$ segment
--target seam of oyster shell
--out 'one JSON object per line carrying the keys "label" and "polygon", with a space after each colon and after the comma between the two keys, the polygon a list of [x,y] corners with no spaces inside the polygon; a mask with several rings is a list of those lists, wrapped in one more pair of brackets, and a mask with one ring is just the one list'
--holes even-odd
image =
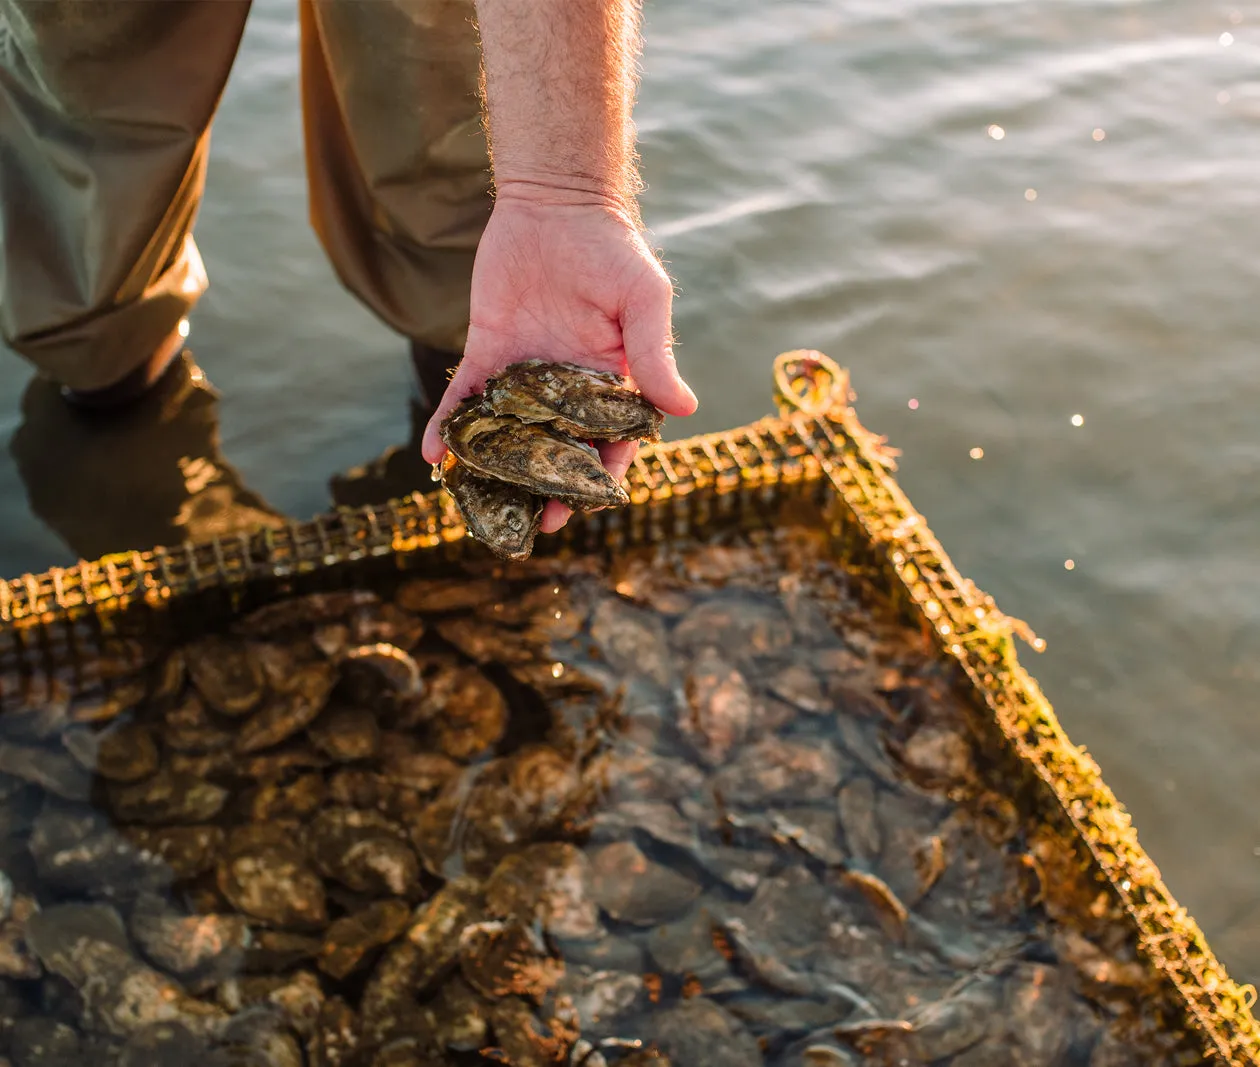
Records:
{"label": "seam of oyster shell", "polygon": [[598,452],[591,446],[558,433],[546,424],[527,424],[509,416],[495,416],[479,398],[460,406],[443,426],[443,435],[450,450],[473,471],[485,477],[515,484],[545,497],[577,502],[584,507],[614,506],[628,502],[628,496],[602,465]]}

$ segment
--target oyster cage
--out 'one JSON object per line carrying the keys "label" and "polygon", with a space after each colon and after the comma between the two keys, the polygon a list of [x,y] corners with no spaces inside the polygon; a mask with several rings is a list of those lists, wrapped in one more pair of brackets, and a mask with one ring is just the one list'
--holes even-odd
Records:
{"label": "oyster cage", "polygon": [[[1037,814],[1063,833],[1115,896],[1145,958],[1163,976],[1209,1060],[1232,1065],[1260,1063],[1260,1028],[1252,1013],[1256,990],[1235,983],[1214,955],[1196,922],[1175,900],[1140,844],[1128,813],[1105,783],[1095,761],[1069,741],[1044,695],[1017,658],[1016,636],[1039,651],[1045,644],[962,576],[895,481],[890,453],[857,419],[847,373],[822,353],[800,350],[780,354],[773,364],[777,414],[740,429],[643,447],[628,474],[629,507],[574,517],[562,535],[540,541],[536,554],[591,553],[680,538],[727,523],[764,522],[770,506],[800,494],[825,503],[834,552],[847,566],[862,569],[894,593],[904,615],[932,635],[938,654],[956,666],[998,756],[1019,771]],[[183,616],[203,625],[215,613],[235,613],[308,587],[344,584],[372,569],[436,568],[471,548],[461,517],[447,494],[437,490],[381,505],[340,511],[249,535],[118,554],[0,582],[0,705],[56,678],[82,682],[110,638],[153,630],[154,617]]]}

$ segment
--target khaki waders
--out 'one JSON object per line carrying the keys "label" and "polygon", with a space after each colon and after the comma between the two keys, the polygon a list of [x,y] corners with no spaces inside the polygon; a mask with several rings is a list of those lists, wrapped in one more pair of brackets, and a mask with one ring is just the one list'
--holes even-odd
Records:
{"label": "khaki waders", "polygon": [[[208,286],[192,232],[204,186],[211,123],[242,35],[250,0],[0,0],[0,330],[8,344],[54,380],[80,390],[100,389],[123,377],[171,334]],[[312,223],[341,282],[400,334],[441,350],[461,352],[466,339],[472,259],[490,210],[490,173],[477,96],[479,53],[471,0],[300,0],[301,90]]]}

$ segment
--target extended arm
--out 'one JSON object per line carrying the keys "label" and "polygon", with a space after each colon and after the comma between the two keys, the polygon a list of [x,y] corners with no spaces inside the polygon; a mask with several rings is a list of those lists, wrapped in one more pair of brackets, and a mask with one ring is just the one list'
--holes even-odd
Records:
{"label": "extended arm", "polygon": [[478,0],[484,61],[484,79],[495,179],[499,196],[521,196],[543,203],[582,203],[608,206],[637,220],[638,181],[631,114],[636,86],[636,62],[639,50],[638,5],[629,0]]}
{"label": "extended arm", "polygon": [[[683,416],[694,412],[697,400],[678,374],[673,356],[671,327],[672,285],[641,234],[636,198],[639,187],[631,112],[636,88],[635,65],[639,50],[638,3],[631,0],[477,0],[485,73],[485,93],[496,190],[495,206],[478,250],[473,277],[470,330],[464,358],[425,436],[425,458],[435,462],[444,452],[436,427],[445,413],[501,367],[522,359],[541,357],[629,373],[647,398],[668,414]],[[633,445],[609,445],[602,450],[607,467],[620,479],[633,457]],[[552,502],[543,530],[562,525],[567,512]]]}

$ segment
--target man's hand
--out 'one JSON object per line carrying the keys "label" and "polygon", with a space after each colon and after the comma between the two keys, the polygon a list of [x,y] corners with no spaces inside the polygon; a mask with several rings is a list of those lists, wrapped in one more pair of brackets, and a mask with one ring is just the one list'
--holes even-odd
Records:
{"label": "man's hand", "polygon": [[[503,183],[476,257],[472,282],[470,331],[462,363],[426,431],[423,450],[426,461],[437,462],[445,452],[438,431],[441,419],[465,397],[482,389],[487,378],[512,363],[532,358],[566,361],[629,375],[648,400],[669,415],[687,416],[696,409],[696,398],[677,373],[672,348],[671,323],[672,285],[625,209],[614,202],[585,193]],[[636,446],[631,442],[600,445],[601,458],[614,478],[621,480],[632,461]],[[552,500],[543,516],[543,532],[555,532],[568,519],[569,509]]]}
{"label": "man's hand", "polygon": [[[461,400],[482,388],[487,377],[513,362],[534,358],[570,362],[629,375],[648,400],[667,414],[685,416],[696,410],[696,398],[679,377],[673,358],[671,325],[672,285],[642,237],[635,198],[639,188],[631,115],[639,41],[639,0],[475,0],[484,59],[485,95],[497,199],[476,254],[472,283],[470,329],[462,363],[426,431],[422,452],[428,462],[438,462],[445,452],[438,430],[441,419]],[[612,475],[620,481],[633,459],[635,443],[601,445],[601,457]],[[543,532],[555,532],[568,519],[568,509],[551,500],[543,516]]]}

